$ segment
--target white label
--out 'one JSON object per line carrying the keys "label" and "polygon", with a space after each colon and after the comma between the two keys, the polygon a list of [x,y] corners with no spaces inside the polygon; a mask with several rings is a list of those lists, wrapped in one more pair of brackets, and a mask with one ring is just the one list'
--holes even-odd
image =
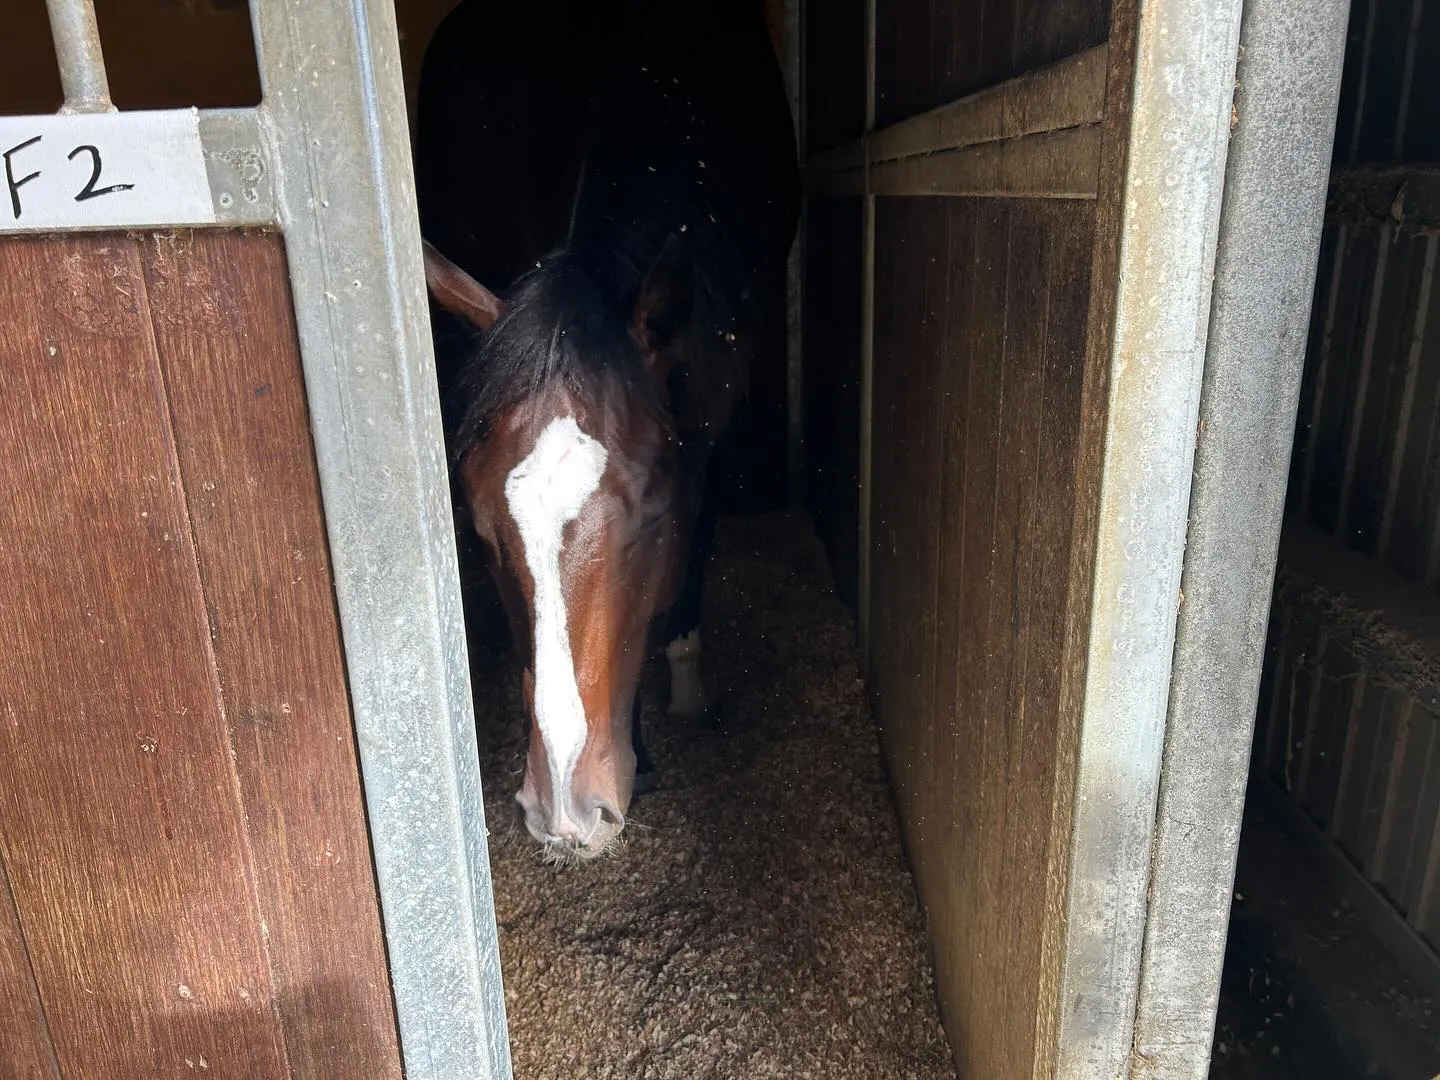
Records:
{"label": "white label", "polygon": [[216,218],[200,140],[197,109],[0,118],[0,233],[66,229],[212,224]]}

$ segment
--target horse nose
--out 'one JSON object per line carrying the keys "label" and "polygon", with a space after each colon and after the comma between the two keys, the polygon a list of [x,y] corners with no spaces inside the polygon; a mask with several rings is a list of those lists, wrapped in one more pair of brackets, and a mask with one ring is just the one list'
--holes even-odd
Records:
{"label": "horse nose", "polygon": [[553,839],[576,846],[583,846],[588,838],[588,834],[591,830],[583,827],[567,816],[562,815],[558,821],[552,822],[549,830]]}
{"label": "horse nose", "polygon": [[581,818],[585,821],[618,827],[623,826],[625,820],[624,815],[611,798],[602,794],[595,794],[581,800]]}

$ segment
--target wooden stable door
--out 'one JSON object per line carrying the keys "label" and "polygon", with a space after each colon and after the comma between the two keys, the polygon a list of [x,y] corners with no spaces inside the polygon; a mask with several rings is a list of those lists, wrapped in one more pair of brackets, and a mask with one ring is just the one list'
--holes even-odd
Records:
{"label": "wooden stable door", "polygon": [[284,248],[277,232],[210,231],[141,234],[76,234],[0,239],[0,745],[0,1073],[7,1080],[146,1080],[166,1076],[399,1078],[400,1059]]}
{"label": "wooden stable door", "polygon": [[804,236],[804,374],[811,501],[840,578],[857,598],[866,672],[935,955],[937,991],[961,1076],[986,1080],[1202,1078],[1206,1075],[1268,597],[1338,84],[1344,2],[1257,0],[1235,1],[1198,5],[1179,0],[988,0],[982,3],[854,0],[807,7],[804,123],[810,187]]}

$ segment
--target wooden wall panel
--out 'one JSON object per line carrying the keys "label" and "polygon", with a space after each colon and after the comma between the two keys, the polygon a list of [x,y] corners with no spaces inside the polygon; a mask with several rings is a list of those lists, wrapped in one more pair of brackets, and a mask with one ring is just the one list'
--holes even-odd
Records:
{"label": "wooden wall panel", "polygon": [[282,240],[278,234],[202,233],[152,238],[144,252],[155,334],[169,397],[177,454],[199,560],[215,661],[267,930],[273,986],[293,1068],[298,1076],[399,1077],[398,1055],[339,633]]}
{"label": "wooden wall panel", "polygon": [[0,675],[6,723],[0,723],[0,831],[12,885],[63,1073],[68,1077],[168,1076],[187,1058],[260,1077],[285,1075],[284,1051],[271,1011],[266,957],[250,882],[251,870],[216,687],[190,529],[179,485],[162,384],[145,313],[145,288],[136,248],[128,242],[76,237],[0,244],[0,337],[6,406],[0,425],[3,459],[0,579],[7,583],[8,601],[0,611]]}
{"label": "wooden wall panel", "polygon": [[807,363],[803,396],[807,471],[807,501],[817,530],[825,546],[838,591],[853,612],[858,600],[859,566],[860,309],[861,305],[863,226],[860,197],[811,196],[806,210],[802,309]]}
{"label": "wooden wall panel", "polygon": [[22,929],[8,883],[8,877],[0,859],[0,1032],[5,1034],[0,1041],[0,1076],[17,1080],[60,1080],[53,1041],[36,986]]}
{"label": "wooden wall panel", "polygon": [[9,591],[0,611],[0,848],[60,1073],[68,1079],[124,1080],[201,1072],[257,1078],[320,1075],[398,1076],[393,1029],[321,523],[283,267],[276,238],[205,233],[152,240],[91,235],[0,241],[1,452],[8,464],[0,483],[0,576]]}
{"label": "wooden wall panel", "polygon": [[[934,526],[940,512],[940,473],[934,464],[941,454],[939,379],[945,361],[942,334],[948,288],[947,209],[945,202],[916,199],[879,199],[876,206],[874,397],[872,407],[873,440],[872,551],[883,551],[886,557],[872,559],[872,638],[884,648],[872,653],[872,691],[887,707],[878,717],[887,746],[892,783],[902,806],[913,808],[926,791],[918,773],[922,765],[919,746],[927,726],[917,722],[933,702],[936,601],[934,582],[943,537]],[[911,841],[921,845],[933,822],[922,815],[912,815],[919,833]],[[930,870],[916,862],[917,874]],[[903,296],[905,303],[887,302]]]}
{"label": "wooden wall panel", "polygon": [[1109,0],[988,0],[984,3],[936,4],[912,0],[878,0],[876,19],[876,121],[881,127],[1105,42],[1109,27]]}
{"label": "wooden wall panel", "polygon": [[1051,828],[1061,717],[1059,683],[1070,547],[1093,212],[1091,202],[927,198],[876,202],[874,410],[872,691],[904,820],[912,864],[937,949],[937,987],[962,1076],[1028,1077],[1039,1050],[1036,1023],[1044,979],[1041,943],[1047,919],[1045,880],[1053,857]]}

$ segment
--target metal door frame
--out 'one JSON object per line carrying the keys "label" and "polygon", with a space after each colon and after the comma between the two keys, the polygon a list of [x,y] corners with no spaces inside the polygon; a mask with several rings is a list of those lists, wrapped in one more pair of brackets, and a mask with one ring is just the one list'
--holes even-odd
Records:
{"label": "metal door frame", "polygon": [[[439,414],[398,38],[392,0],[249,0],[264,100],[256,109],[199,110],[198,125],[214,220],[169,222],[144,228],[262,226],[284,234],[327,531],[405,1074],[412,1080],[510,1080],[511,1070],[446,457]],[[67,115],[113,113],[92,0],[47,0],[65,100],[60,126]],[[0,234],[58,231],[0,221]],[[133,227],[120,215],[94,229]]]}

